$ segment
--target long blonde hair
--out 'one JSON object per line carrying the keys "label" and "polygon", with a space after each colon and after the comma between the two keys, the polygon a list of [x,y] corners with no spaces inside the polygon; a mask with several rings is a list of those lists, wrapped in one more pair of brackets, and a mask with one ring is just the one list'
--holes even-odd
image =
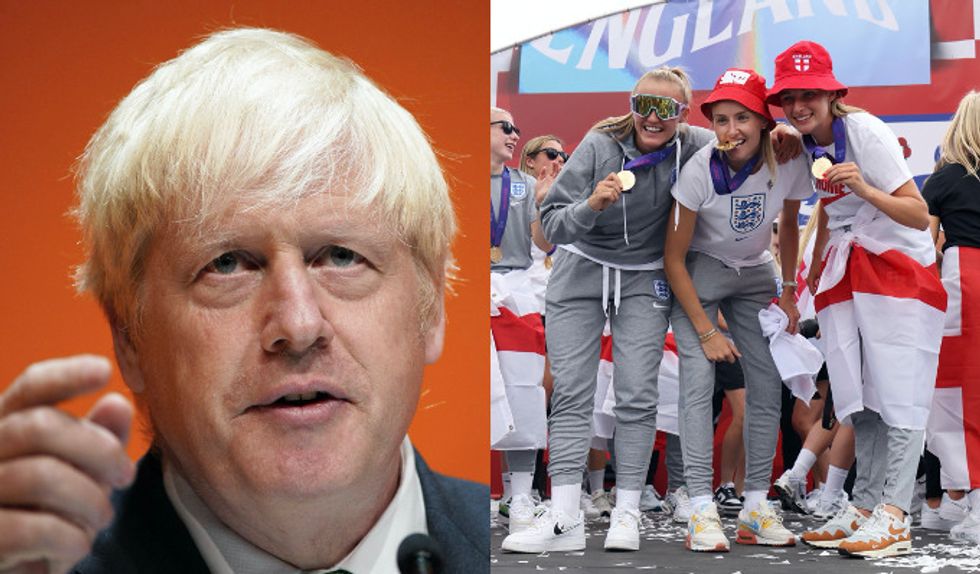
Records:
{"label": "long blonde hair", "polygon": [[956,112],[943,139],[940,158],[937,167],[949,164],[961,164],[971,176],[980,179],[978,172],[980,168],[980,93],[972,90],[961,99]]}
{"label": "long blonde hair", "polygon": [[[692,91],[690,78],[681,67],[663,66],[647,72],[641,76],[634,86],[632,93],[636,93],[637,87],[647,79],[673,83],[680,88],[683,95],[685,104],[689,104],[692,98]],[[633,115],[631,111],[624,115],[611,117],[601,120],[592,126],[591,130],[607,133],[619,140],[623,140],[635,132],[635,124]]]}

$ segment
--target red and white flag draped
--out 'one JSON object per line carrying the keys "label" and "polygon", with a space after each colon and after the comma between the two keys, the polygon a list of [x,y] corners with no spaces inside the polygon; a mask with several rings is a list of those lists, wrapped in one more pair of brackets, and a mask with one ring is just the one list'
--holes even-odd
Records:
{"label": "red and white flag draped", "polygon": [[944,489],[969,489],[980,488],[980,248],[952,247],[945,251],[942,267],[943,284],[949,296],[949,300],[932,409],[928,422],[926,439],[928,447],[941,461],[941,484]]}
{"label": "red and white flag draped", "polygon": [[504,275],[491,273],[491,448],[499,450],[521,450],[546,448],[546,415],[545,394],[542,384],[545,365],[545,337],[541,316],[537,312],[538,304],[532,292],[523,288],[525,279],[517,271]]}
{"label": "red and white flag draped", "polygon": [[[679,435],[678,414],[679,374],[679,362],[676,343],[672,332],[668,332],[665,339],[664,351],[660,365],[658,377],[657,430],[676,435]],[[615,427],[615,416],[614,367],[612,351],[612,338],[607,329],[603,334],[595,397],[595,406],[593,416],[593,435],[602,438],[612,438]]]}
{"label": "red and white flag draped", "polygon": [[935,262],[935,252],[928,232],[911,229],[880,215],[878,219],[855,224],[853,230],[833,230],[815,301],[837,416],[841,419],[866,407],[878,412],[889,426],[924,430],[931,406],[946,306],[946,294],[938,278]]}

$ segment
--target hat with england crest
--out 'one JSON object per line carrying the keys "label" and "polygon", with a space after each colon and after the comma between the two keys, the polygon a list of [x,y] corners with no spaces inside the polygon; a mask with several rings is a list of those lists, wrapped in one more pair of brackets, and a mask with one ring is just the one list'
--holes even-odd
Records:
{"label": "hat with england crest", "polygon": [[787,89],[820,90],[831,92],[842,92],[841,96],[846,95],[848,89],[834,77],[832,60],[826,49],[818,43],[810,41],[800,41],[791,46],[776,57],[775,62],[774,84],[768,92],[767,101],[770,105],[780,105],[780,93]]}

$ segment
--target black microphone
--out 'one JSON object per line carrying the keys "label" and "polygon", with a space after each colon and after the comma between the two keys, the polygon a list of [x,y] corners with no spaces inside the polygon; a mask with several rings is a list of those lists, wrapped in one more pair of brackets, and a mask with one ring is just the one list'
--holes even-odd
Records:
{"label": "black microphone", "polygon": [[443,572],[441,552],[436,541],[426,534],[418,533],[412,533],[401,542],[397,551],[397,563],[400,574],[439,574]]}

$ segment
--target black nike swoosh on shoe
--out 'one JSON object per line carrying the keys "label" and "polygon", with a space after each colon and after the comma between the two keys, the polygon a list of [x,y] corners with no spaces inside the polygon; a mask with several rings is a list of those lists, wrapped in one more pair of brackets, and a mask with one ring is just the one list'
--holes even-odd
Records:
{"label": "black nike swoosh on shoe", "polygon": [[554,528],[554,534],[559,536],[563,534],[565,532],[564,531],[558,523],[555,523]]}

